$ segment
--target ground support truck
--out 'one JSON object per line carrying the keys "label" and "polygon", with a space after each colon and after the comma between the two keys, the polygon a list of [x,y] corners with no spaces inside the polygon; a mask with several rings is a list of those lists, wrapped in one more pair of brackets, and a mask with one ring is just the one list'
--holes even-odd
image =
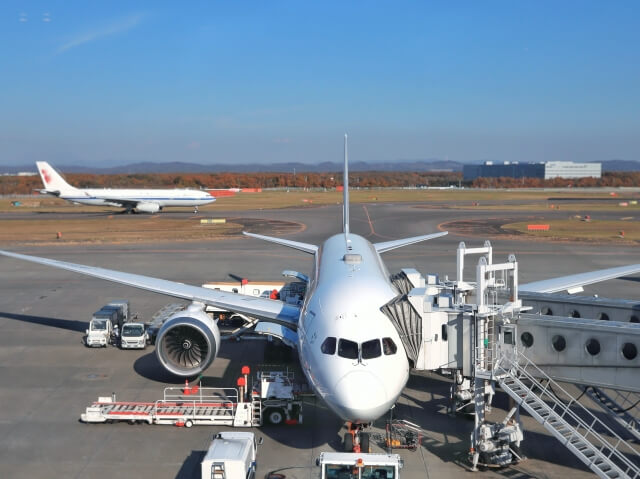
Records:
{"label": "ground support truck", "polygon": [[[109,423],[121,421],[132,423],[142,423],[190,427],[194,425],[212,425],[238,427],[254,427],[261,426],[265,420],[272,424],[296,424],[302,422],[302,399],[293,394],[292,390],[286,383],[287,373],[271,373],[261,376],[255,387],[246,392],[246,377],[249,373],[246,366],[243,370],[244,376],[238,379],[238,388],[212,388],[186,385],[182,388],[176,387],[168,387],[164,389],[163,398],[152,402],[136,402],[118,401],[115,395],[100,397],[87,408],[79,419],[86,423]],[[267,393],[263,396],[263,385]]]}
{"label": "ground support truck", "polygon": [[123,326],[129,319],[129,301],[125,300],[116,300],[107,304],[93,314],[89,324],[89,329],[86,330],[85,344],[89,347],[106,347],[110,344],[117,344],[118,339]]}
{"label": "ground support truck", "polygon": [[316,465],[321,467],[321,479],[398,479],[400,470],[404,464],[402,458],[397,454],[346,453],[328,452],[322,452],[316,460]]}
{"label": "ground support truck", "polygon": [[261,440],[256,441],[254,434],[250,432],[225,431],[215,435],[213,440],[201,464],[201,479],[251,479],[255,477],[257,462],[257,447]]}

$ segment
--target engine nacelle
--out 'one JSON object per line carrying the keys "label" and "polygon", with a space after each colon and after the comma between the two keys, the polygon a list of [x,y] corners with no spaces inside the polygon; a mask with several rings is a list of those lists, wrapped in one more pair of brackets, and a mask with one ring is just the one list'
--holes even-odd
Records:
{"label": "engine nacelle", "polygon": [[219,351],[220,343],[220,333],[217,325],[204,311],[202,306],[192,305],[185,310],[177,313],[164,322],[158,333],[156,341],[156,353],[159,360],[164,367],[173,374],[185,377],[194,376],[206,370],[216,357]]}
{"label": "engine nacelle", "polygon": [[142,202],[137,204],[135,208],[137,212],[144,213],[154,214],[156,213],[161,209],[159,205],[160,204],[148,202]]}

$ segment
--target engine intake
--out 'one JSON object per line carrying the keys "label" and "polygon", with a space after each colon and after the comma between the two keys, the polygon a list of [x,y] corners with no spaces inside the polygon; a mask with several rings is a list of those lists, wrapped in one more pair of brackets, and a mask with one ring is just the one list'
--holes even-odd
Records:
{"label": "engine intake", "polygon": [[156,341],[156,353],[160,362],[168,371],[179,376],[188,377],[196,375],[207,369],[218,354],[220,342],[220,334],[216,323],[198,306],[191,306],[185,310],[178,313],[166,320],[158,333]]}

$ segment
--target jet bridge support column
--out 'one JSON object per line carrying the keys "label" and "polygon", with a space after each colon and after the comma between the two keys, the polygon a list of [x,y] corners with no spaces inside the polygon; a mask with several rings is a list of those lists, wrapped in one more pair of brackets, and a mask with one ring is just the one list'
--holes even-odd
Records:
{"label": "jet bridge support column", "polygon": [[[472,464],[472,470],[477,470],[478,464],[503,466],[511,464],[520,459],[519,446],[523,437],[519,419],[519,406],[512,407],[505,420],[499,423],[486,422],[485,415],[489,409],[495,390],[495,382],[503,372],[495,369],[501,356],[514,357],[516,349],[516,339],[515,324],[510,324],[508,314],[517,313],[522,305],[518,298],[518,286],[517,263],[514,255],[510,255],[507,263],[497,264],[490,264],[485,257],[481,257],[476,268],[476,303],[473,307],[474,313],[474,333],[471,338],[474,349],[473,394],[475,417],[474,429],[471,435],[470,459]],[[499,292],[509,291],[507,303],[498,304]],[[496,278],[496,273],[500,273],[501,277]]]}

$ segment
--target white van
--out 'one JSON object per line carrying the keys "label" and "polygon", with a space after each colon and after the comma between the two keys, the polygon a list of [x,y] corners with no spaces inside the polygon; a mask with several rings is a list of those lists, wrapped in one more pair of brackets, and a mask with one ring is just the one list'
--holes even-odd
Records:
{"label": "white van", "polygon": [[147,337],[144,324],[140,323],[125,323],[120,332],[120,347],[123,349],[146,349]]}
{"label": "white van", "polygon": [[256,455],[258,443],[262,443],[262,437],[257,443],[254,433],[229,431],[216,434],[201,465],[201,479],[254,479],[256,471]]}

